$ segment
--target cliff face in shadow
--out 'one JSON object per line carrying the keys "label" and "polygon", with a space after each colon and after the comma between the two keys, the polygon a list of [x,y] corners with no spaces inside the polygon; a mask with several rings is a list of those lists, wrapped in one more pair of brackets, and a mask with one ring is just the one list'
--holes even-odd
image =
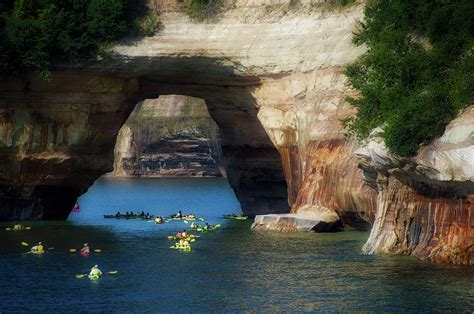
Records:
{"label": "cliff face in shadow", "polygon": [[205,102],[201,99],[176,95],[162,96],[154,100],[146,100],[138,104],[118,134],[114,153],[115,157],[114,171],[108,175],[120,177],[198,177],[209,176],[213,177],[225,175],[225,171],[221,165],[221,156],[218,127],[209,115]]}
{"label": "cliff face in shadow", "polygon": [[[65,218],[74,201],[98,176],[112,170],[115,138],[122,124],[139,101],[172,94],[202,98],[219,129],[223,161],[229,181],[246,214],[298,213],[301,208],[338,215],[347,227],[367,230],[373,224],[371,236],[364,250],[368,253],[389,252],[408,254],[440,262],[472,263],[473,226],[472,189],[473,179],[466,169],[474,169],[470,136],[458,141],[442,140],[412,160],[401,161],[394,157],[387,157],[369,146],[365,152],[360,144],[346,138],[340,120],[355,113],[345,102],[346,95],[354,94],[347,86],[343,73],[346,65],[354,61],[364,50],[351,44],[352,33],[362,15],[363,5],[357,4],[337,10],[320,10],[304,2],[293,10],[291,2],[282,0],[269,7],[260,1],[237,1],[218,20],[203,24],[195,23],[175,10],[164,10],[160,18],[165,28],[155,36],[117,46],[113,58],[85,69],[58,68],[51,82],[39,81],[32,73],[30,93],[24,94],[21,82],[2,81],[0,85],[1,140],[0,145],[5,166],[0,173],[0,197],[5,205],[0,207],[0,219],[31,218]],[[455,131],[448,139],[458,138],[459,131]],[[420,162],[432,158],[429,165]]]}

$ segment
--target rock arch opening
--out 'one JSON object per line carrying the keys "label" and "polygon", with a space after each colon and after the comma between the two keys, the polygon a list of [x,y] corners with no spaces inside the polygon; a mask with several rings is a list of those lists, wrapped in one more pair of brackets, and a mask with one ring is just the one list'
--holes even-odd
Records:
{"label": "rock arch opening", "polygon": [[84,193],[100,176],[113,170],[115,141],[117,134],[138,102],[166,95],[187,95],[205,100],[210,115],[219,128],[223,164],[230,184],[234,190],[244,212],[248,215],[289,212],[288,191],[280,154],[259,120],[257,104],[250,91],[259,83],[256,79],[224,81],[218,77],[211,80],[185,77],[128,78],[120,75],[103,75],[78,72],[56,72],[51,82],[44,82],[35,76],[31,77],[31,92],[24,93],[21,82],[14,82],[7,87],[5,97],[1,98],[2,155],[3,165],[0,175],[0,220],[33,219],[66,219],[77,198]]}
{"label": "rock arch opening", "polygon": [[163,95],[156,99],[148,99],[138,103],[118,134],[114,152],[114,171],[107,176],[123,177],[226,177],[220,145],[219,130],[216,124],[209,114],[204,100],[197,98],[179,95]]}

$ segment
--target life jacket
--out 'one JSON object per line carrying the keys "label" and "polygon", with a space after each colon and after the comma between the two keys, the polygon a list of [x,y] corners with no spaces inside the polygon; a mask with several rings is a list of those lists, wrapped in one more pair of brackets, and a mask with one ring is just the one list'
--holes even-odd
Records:
{"label": "life jacket", "polygon": [[44,252],[44,248],[43,245],[37,245],[36,251],[39,252]]}
{"label": "life jacket", "polygon": [[96,268],[92,268],[90,274],[90,275],[95,276],[101,276],[102,274],[100,270],[101,269]]}

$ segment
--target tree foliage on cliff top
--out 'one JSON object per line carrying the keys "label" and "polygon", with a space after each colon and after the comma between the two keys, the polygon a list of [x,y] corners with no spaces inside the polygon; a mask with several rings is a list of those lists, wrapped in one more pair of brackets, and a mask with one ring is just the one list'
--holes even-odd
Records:
{"label": "tree foliage on cliff top", "polygon": [[399,0],[377,0],[368,2],[365,11],[365,21],[361,23],[360,31],[354,36],[354,42],[358,45],[366,44],[368,51],[346,70],[349,82],[359,93],[361,97],[349,98],[349,102],[359,111],[356,116],[343,121],[351,133],[355,134],[361,139],[367,137],[372,129],[378,126],[383,126],[385,143],[390,150],[402,156],[415,155],[420,145],[426,144],[442,134],[447,124],[465,107],[473,102],[474,78],[474,0],[421,0],[417,1]]}
{"label": "tree foliage on cliff top", "polygon": [[21,75],[28,71],[35,70],[39,71],[43,78],[47,78],[52,63],[57,62],[80,64],[96,59],[98,55],[105,54],[108,47],[118,40],[129,35],[140,35],[139,24],[142,19],[147,18],[148,13],[145,1],[139,0],[2,0],[0,4],[0,75]]}

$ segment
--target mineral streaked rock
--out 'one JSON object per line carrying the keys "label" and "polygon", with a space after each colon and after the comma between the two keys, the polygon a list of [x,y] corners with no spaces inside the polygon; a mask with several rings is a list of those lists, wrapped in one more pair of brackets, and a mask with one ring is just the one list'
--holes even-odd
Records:
{"label": "mineral streaked rock", "polygon": [[182,176],[186,177],[221,176],[225,169],[221,168],[221,157],[218,127],[209,115],[205,102],[200,99],[176,95],[169,95],[153,100],[146,100],[138,104],[118,134],[115,149],[114,171],[110,175],[121,177],[151,177]]}
{"label": "mineral streaked rock", "polygon": [[69,74],[55,74],[55,80],[49,83],[31,77],[32,89],[29,94],[23,95],[21,82],[10,82],[0,85],[0,155],[0,220],[31,219],[66,219],[78,196],[85,192],[90,185],[106,171],[111,171],[115,136],[131,110],[127,100],[136,99],[137,84],[136,80],[126,80],[103,76],[82,75],[81,80]]}
{"label": "mineral streaked rock", "polygon": [[448,125],[443,135],[433,143],[423,148],[415,158],[401,158],[394,156],[388,151],[379,135],[382,130],[375,130],[372,134],[369,142],[362,148],[357,151],[366,180],[378,190],[375,219],[371,234],[363,249],[367,253],[375,253],[388,252],[400,254],[412,254],[424,259],[461,264],[474,264],[474,115],[474,106],[470,106]]}

